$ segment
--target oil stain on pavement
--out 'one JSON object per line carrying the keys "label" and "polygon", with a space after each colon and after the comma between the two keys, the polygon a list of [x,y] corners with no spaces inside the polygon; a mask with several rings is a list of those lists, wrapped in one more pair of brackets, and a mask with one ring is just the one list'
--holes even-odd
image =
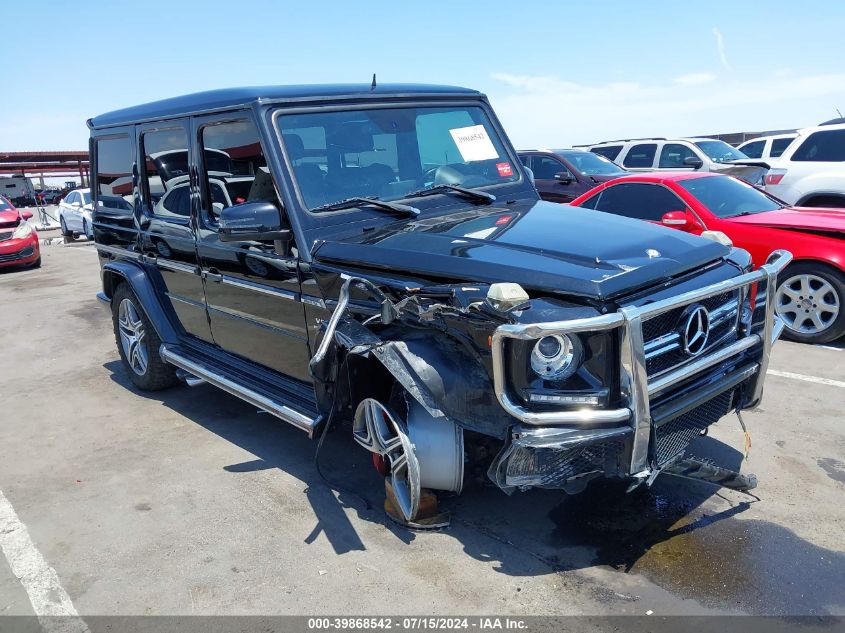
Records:
{"label": "oil stain on pavement", "polygon": [[591,494],[571,497],[551,511],[549,517],[556,525],[551,538],[560,546],[580,545],[596,552],[591,564],[610,566],[624,572],[640,573],[663,588],[683,597],[696,600],[706,606],[749,613],[776,615],[812,614],[823,615],[840,612],[845,604],[845,554],[817,546],[801,538],[787,528],[760,519],[744,519],[739,516],[751,507],[751,501],[740,503],[723,512],[710,514],[701,507],[697,489],[707,496],[713,491],[702,484],[684,484],[692,495],[685,495],[683,487],[670,485],[670,491],[660,492],[666,485],[621,496],[618,490],[595,486]]}

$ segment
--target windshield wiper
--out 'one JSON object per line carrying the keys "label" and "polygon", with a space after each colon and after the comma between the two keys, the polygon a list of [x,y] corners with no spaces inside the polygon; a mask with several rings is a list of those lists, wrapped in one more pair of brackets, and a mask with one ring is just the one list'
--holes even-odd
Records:
{"label": "windshield wiper", "polygon": [[370,197],[352,197],[344,199],[312,208],[311,211],[315,212],[344,209],[358,206],[369,205],[377,208],[415,217],[419,216],[421,212],[417,208],[407,205],[379,200],[376,196]]}
{"label": "windshield wiper", "polygon": [[484,202],[491,203],[495,201],[496,197],[492,194],[480,190],[465,188],[460,186],[449,184],[436,184],[410,193],[405,195],[405,198],[421,197],[435,194],[447,191],[455,192],[470,198]]}

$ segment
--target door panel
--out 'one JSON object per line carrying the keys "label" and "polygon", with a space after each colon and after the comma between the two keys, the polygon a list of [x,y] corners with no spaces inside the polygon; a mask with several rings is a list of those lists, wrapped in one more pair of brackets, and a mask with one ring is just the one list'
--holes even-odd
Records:
{"label": "door panel", "polygon": [[[583,192],[576,178],[564,164],[553,157],[542,155],[531,155],[531,167],[534,173],[536,186],[543,199],[555,202],[570,202]],[[556,173],[566,172],[572,177],[572,181],[565,184],[554,178]]]}
{"label": "door panel", "polygon": [[[197,197],[191,194],[195,189],[189,174],[188,122],[169,122],[142,126],[137,129],[139,153],[143,158],[141,168],[141,207],[140,220],[142,253],[154,261],[172,307],[186,333],[212,343],[196,249],[196,243],[192,222],[192,200]],[[177,197],[181,204],[167,202]],[[174,192],[189,194],[173,196]]]}
{"label": "door panel", "polygon": [[308,363],[310,356],[303,307],[300,296],[299,262],[293,242],[275,244],[271,242],[221,242],[217,233],[217,218],[223,209],[242,202],[269,200],[281,208],[250,112],[199,118],[193,122],[193,137],[197,147],[201,203],[198,219],[198,250],[205,283],[205,295],[214,343],[223,349],[291,377],[310,382]]}

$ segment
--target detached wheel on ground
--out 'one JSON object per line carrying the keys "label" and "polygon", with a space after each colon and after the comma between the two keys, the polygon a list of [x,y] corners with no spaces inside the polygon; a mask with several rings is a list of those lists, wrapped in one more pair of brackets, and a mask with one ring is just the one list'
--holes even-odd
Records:
{"label": "detached wheel on ground", "polygon": [[124,366],[131,380],[138,388],[148,391],[154,391],[166,388],[178,383],[175,367],[164,363],[159,354],[161,341],[134,293],[127,284],[123,283],[115,290],[112,300],[113,325],[118,349]]}
{"label": "detached wheel on ground", "polygon": [[785,322],[784,336],[792,340],[807,343],[829,343],[845,334],[845,276],[839,271],[824,264],[811,262],[799,262],[787,268],[780,277],[776,297],[776,310]]}

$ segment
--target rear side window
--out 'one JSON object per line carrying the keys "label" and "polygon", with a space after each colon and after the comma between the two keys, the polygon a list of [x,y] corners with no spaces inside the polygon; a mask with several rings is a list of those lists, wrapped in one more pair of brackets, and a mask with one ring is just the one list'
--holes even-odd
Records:
{"label": "rear side window", "polygon": [[127,136],[98,139],[95,142],[96,164],[96,177],[95,184],[97,195],[97,206],[130,213],[133,209],[133,194],[132,171],[134,160],[131,139]]}
{"label": "rear side window", "polygon": [[659,221],[665,213],[672,211],[679,211],[685,209],[686,205],[673,193],[661,185],[638,183],[622,183],[605,189],[593,198],[598,198],[590,208],[627,217],[644,220]]}
{"label": "rear side window", "polygon": [[200,179],[205,191],[205,200],[211,199],[210,212],[215,218],[223,208],[250,201],[265,200],[278,204],[274,186],[266,166],[266,160],[260,144],[258,131],[251,119],[245,119],[208,125],[202,128],[201,138],[203,147],[203,156],[204,164],[201,170]]}
{"label": "rear side window", "polygon": [[653,144],[639,144],[632,146],[625,157],[623,166],[633,168],[649,168],[653,166],[657,145]]}
{"label": "rear side window", "polygon": [[661,150],[659,164],[659,168],[681,168],[685,167],[684,163],[684,159],[688,157],[696,158],[695,152],[690,148],[682,144],[674,143],[666,143]]}
{"label": "rear side window", "polygon": [[[175,203],[184,195],[190,200],[190,186],[188,164],[188,136],[183,126],[174,129],[158,130],[142,133],[141,144],[145,158],[145,164],[143,172],[143,200],[147,209],[157,216],[186,218],[190,213],[190,207],[188,203],[188,214],[183,213],[183,206]],[[184,189],[186,193],[176,193],[176,189]],[[175,192],[176,197],[173,203],[169,202]],[[179,212],[171,210],[178,208]],[[167,200],[163,201],[166,195]]]}
{"label": "rear side window", "polygon": [[761,158],[764,150],[765,141],[755,141],[742,146],[741,146],[740,150],[749,158]]}
{"label": "rear side window", "polygon": [[839,130],[820,131],[810,134],[804,142],[797,148],[792,157],[792,161],[821,162],[838,162],[845,161],[845,129]]}
{"label": "rear side window", "polygon": [[782,138],[778,139],[773,139],[770,154],[771,157],[780,157],[791,143],[795,139],[791,138]]}
{"label": "rear side window", "polygon": [[620,145],[612,145],[614,146],[610,146],[596,147],[589,150],[594,153],[605,157],[614,162],[623,147]]}

